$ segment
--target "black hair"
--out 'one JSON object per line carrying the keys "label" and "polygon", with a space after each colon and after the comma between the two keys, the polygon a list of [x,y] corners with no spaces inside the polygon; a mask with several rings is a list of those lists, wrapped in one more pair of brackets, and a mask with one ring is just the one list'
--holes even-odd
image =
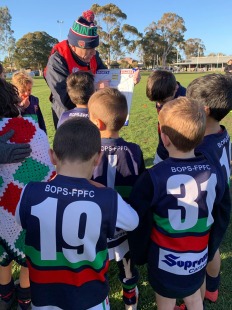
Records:
{"label": "black hair", "polygon": [[157,70],[150,74],[148,78],[146,88],[146,94],[150,101],[156,101],[161,102],[165,101],[165,99],[169,97],[174,96],[177,84],[176,79],[173,73],[165,70]]}
{"label": "black hair", "polygon": [[197,78],[190,83],[187,88],[186,92],[186,96],[190,98],[194,99],[203,105],[209,107],[210,112],[209,116],[220,122],[232,109],[232,78],[230,75],[218,74],[208,74]]}
{"label": "black hair", "polygon": [[91,122],[88,118],[78,117],[73,117],[62,124],[57,130],[55,134],[53,145],[53,150],[60,161],[66,160],[73,161],[80,160],[84,162],[92,158],[95,154],[100,152],[101,148],[101,142],[100,133],[96,125]]}
{"label": "black hair", "polygon": [[21,100],[20,100],[17,88],[15,86],[8,82],[4,79],[0,78],[0,117],[16,117],[20,114],[18,104],[19,104]]}

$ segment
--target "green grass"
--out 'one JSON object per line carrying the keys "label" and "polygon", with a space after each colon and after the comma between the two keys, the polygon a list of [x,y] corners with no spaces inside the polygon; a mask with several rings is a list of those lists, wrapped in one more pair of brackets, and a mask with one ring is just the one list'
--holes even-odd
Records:
{"label": "green grass", "polygon": [[[139,144],[143,150],[145,162],[147,167],[151,167],[157,144],[157,114],[153,103],[146,98],[146,81],[149,73],[145,71],[142,75],[141,82],[135,87],[129,121],[129,126],[123,128],[120,135],[125,139]],[[231,224],[221,247],[222,266],[221,269],[221,284],[219,298],[216,304],[206,303],[206,310],[232,310],[232,278],[230,273],[232,264],[232,250],[231,243],[232,237]],[[51,112],[51,105],[48,99],[50,92],[45,82],[42,78],[35,78],[33,90],[33,94],[39,97],[40,101],[40,106],[46,123],[50,145],[52,143],[54,135],[54,130]],[[145,310],[156,309],[154,298],[154,293],[147,282],[146,275],[146,267],[140,267],[140,280],[138,285],[140,294],[138,309]],[[110,284],[111,289],[110,294],[111,310],[117,310],[124,309],[121,297],[121,289],[119,281],[117,277],[117,270],[115,262],[111,262],[109,274]],[[195,78],[206,73],[179,73],[175,75],[177,79],[183,86],[186,86]],[[230,113],[222,122],[226,127],[230,135],[232,135],[232,113]],[[18,270],[15,270],[15,277],[18,273]]]}

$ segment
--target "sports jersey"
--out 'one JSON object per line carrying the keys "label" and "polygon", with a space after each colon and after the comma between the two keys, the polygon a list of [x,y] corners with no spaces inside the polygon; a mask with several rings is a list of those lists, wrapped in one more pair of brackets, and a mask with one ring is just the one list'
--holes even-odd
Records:
{"label": "sports jersey", "polygon": [[26,231],[25,250],[31,286],[32,304],[36,307],[58,307],[65,310],[82,310],[90,308],[104,301],[108,294],[109,289],[107,278],[108,262],[107,237],[113,237],[116,225],[127,230],[134,229],[138,223],[138,217],[136,213],[114,190],[103,187],[99,187],[85,179],[57,175],[51,182],[30,182],[25,188],[16,211],[16,219]]}
{"label": "sports jersey", "polygon": [[75,117],[83,117],[87,118],[89,117],[88,112],[88,108],[82,108],[76,107],[76,108],[63,112],[59,119],[59,121],[57,125],[57,128],[65,121],[70,118]]}
{"label": "sports jersey", "polygon": [[36,114],[38,118],[39,127],[46,133],[46,127],[44,119],[39,105],[39,101],[38,97],[36,97],[32,95],[30,95],[29,98],[30,103],[28,107],[22,111],[21,110],[21,115],[23,116],[28,115],[32,115]]}
{"label": "sports jersey", "polygon": [[[169,298],[182,298],[191,295],[199,289],[204,281],[206,264],[213,256],[218,245],[214,243],[214,249],[210,240],[215,239],[220,243],[229,223],[230,206],[231,207],[228,187],[218,171],[204,156],[194,158],[186,159],[179,159],[169,158],[154,166],[142,175],[134,187],[130,198],[130,202],[140,216],[141,222],[145,217],[149,209],[152,213],[152,227],[150,227],[150,240],[147,257],[149,282],[155,291],[162,296]],[[139,239],[146,243],[144,239],[145,231],[140,230],[139,235],[140,239],[136,238],[133,242],[138,244]],[[221,208],[221,201],[227,199],[227,208]],[[137,250],[140,256],[139,250],[139,244]]]}
{"label": "sports jersey", "polygon": [[203,154],[215,165],[219,167],[219,169],[222,169],[223,174],[225,178],[228,182],[230,181],[231,151],[231,144],[230,137],[225,127],[221,125],[221,130],[220,132],[216,134],[212,134],[204,136],[204,138],[201,144],[196,147],[195,152],[195,153],[199,153]]}
{"label": "sports jersey", "polygon": [[[139,175],[145,170],[145,166],[141,149],[138,144],[128,142],[121,138],[116,139],[106,138],[101,138],[101,154],[102,152],[101,160],[97,167],[94,170],[92,179],[106,186],[113,188],[127,201],[133,186]],[[129,250],[126,232],[120,229],[116,229],[114,238],[108,239],[109,257],[119,262]]]}
{"label": "sports jersey", "polygon": [[186,96],[186,88],[184,87],[177,81],[178,88],[175,94],[175,97],[173,98],[177,98],[181,96]]}

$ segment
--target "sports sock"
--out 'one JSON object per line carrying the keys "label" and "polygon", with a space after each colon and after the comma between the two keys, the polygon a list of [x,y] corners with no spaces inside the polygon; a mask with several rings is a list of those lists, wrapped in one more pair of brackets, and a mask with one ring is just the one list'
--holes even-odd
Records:
{"label": "sports sock", "polygon": [[7,303],[10,302],[13,297],[14,292],[15,288],[14,287],[14,282],[12,278],[11,280],[8,284],[4,285],[0,285],[0,296],[1,300]]}
{"label": "sports sock", "polygon": [[212,277],[207,274],[209,273],[206,273],[206,290],[212,292],[216,291],[217,290],[218,290],[220,282],[220,274],[216,277]]}
{"label": "sports sock", "polygon": [[16,287],[16,291],[18,304],[20,309],[23,310],[31,309],[31,294],[30,287],[26,288],[21,288],[19,284]]}

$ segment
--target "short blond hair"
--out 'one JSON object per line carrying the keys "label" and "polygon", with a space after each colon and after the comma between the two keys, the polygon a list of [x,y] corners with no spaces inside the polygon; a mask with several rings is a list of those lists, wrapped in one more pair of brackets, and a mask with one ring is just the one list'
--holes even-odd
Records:
{"label": "short blond hair", "polygon": [[203,106],[196,101],[185,97],[179,97],[165,104],[161,110],[159,114],[159,120],[161,131],[162,132],[167,135],[173,144],[179,151],[186,152],[190,151],[196,147],[202,140],[204,136],[206,125],[206,116],[205,111]]}
{"label": "short blond hair", "polygon": [[20,93],[25,92],[26,88],[28,84],[32,84],[33,86],[33,81],[32,77],[26,72],[24,71],[21,71],[14,73],[12,77],[11,83],[16,86]]}
{"label": "short blond hair", "polygon": [[107,130],[114,131],[119,131],[123,126],[126,120],[128,112],[127,101],[125,95],[115,88],[111,88],[107,87],[99,90],[92,95],[88,103],[89,113],[91,117],[91,114],[94,118],[99,119],[106,125]]}

